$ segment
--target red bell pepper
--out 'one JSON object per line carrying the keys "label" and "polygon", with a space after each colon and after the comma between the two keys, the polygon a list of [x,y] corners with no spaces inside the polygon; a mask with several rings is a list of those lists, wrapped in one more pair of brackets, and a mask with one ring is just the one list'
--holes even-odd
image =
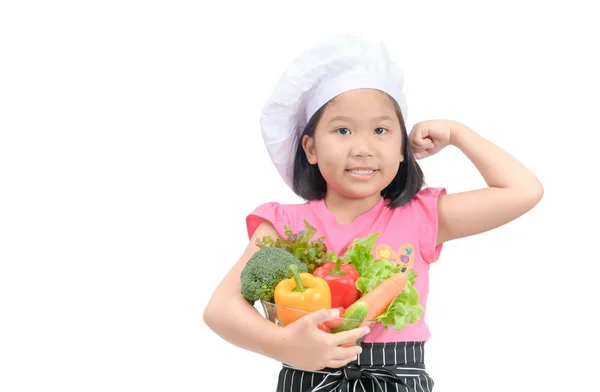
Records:
{"label": "red bell pepper", "polygon": [[327,262],[313,271],[313,275],[320,277],[326,281],[330,288],[331,294],[331,307],[336,308],[340,307],[347,308],[359,298],[360,292],[356,287],[356,281],[359,277],[357,270],[352,264],[342,264],[339,257],[336,262]]}

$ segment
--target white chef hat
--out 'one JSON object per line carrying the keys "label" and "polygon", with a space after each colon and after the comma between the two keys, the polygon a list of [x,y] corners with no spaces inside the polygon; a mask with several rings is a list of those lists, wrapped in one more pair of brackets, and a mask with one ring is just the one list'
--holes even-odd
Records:
{"label": "white chef hat", "polygon": [[339,94],[353,89],[366,88],[378,89],[388,94],[398,102],[405,122],[407,114],[406,98],[403,92],[404,72],[393,63],[384,44],[377,40],[353,36],[334,36],[323,40],[293,60],[284,72],[264,106],[261,116],[262,135],[269,154],[281,176],[289,186],[293,188],[293,170],[295,155],[301,134],[311,117],[320,107]]}

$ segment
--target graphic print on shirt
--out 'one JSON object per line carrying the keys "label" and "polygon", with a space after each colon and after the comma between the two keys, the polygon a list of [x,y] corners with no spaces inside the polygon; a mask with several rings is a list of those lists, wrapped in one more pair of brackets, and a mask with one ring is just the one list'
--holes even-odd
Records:
{"label": "graphic print on shirt", "polygon": [[408,243],[404,243],[397,252],[393,250],[390,246],[383,244],[377,246],[376,251],[375,258],[378,259],[394,262],[398,265],[402,266],[401,272],[405,273],[407,270],[411,268],[414,262],[414,249],[412,245]]}

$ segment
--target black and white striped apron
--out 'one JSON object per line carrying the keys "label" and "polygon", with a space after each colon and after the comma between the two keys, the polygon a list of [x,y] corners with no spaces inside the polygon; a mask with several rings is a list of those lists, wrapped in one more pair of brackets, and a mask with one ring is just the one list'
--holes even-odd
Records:
{"label": "black and white striped apron", "polygon": [[356,360],[341,368],[335,369],[326,368],[320,371],[303,371],[284,364],[280,372],[278,381],[277,392],[432,392],[434,383],[432,379],[425,370],[424,359],[424,342],[392,342],[390,343],[362,343],[363,351]]}

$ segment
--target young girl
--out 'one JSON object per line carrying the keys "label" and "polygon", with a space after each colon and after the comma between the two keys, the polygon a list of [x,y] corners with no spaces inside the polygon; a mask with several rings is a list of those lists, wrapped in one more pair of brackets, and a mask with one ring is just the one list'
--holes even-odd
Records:
{"label": "young girl", "polygon": [[[443,243],[496,228],[520,216],[535,206],[542,197],[543,189],[537,178],[513,157],[457,121],[433,120],[417,123],[408,135],[405,124],[407,109],[403,88],[403,72],[390,60],[383,44],[355,37],[334,37],[321,42],[294,61],[284,73],[264,109],[262,118],[263,136],[270,155],[284,180],[306,203],[285,205],[272,202],[261,205],[246,218],[250,241],[245,252],[216,289],[204,312],[204,320],[211,329],[230,343],[283,362],[276,391],[432,391],[433,382],[424,368],[424,345],[431,335],[423,317],[399,331],[384,328],[381,324],[330,335],[317,328],[320,323],[338,316],[335,310],[324,310],[312,313],[285,327],[277,326],[265,318],[241,296],[240,273],[248,259],[258,249],[254,243],[258,238],[283,236],[286,224],[295,232],[303,230],[305,219],[319,231],[314,238],[324,236],[329,250],[341,256],[353,240],[378,232],[377,256],[390,258],[413,269],[418,276],[415,283],[420,303],[426,311],[429,266],[439,258]],[[482,174],[488,188],[447,195],[444,188],[424,188],[423,174],[416,160],[435,154],[450,144],[460,149]],[[359,346],[345,347],[341,344],[363,336],[365,340]]]}

